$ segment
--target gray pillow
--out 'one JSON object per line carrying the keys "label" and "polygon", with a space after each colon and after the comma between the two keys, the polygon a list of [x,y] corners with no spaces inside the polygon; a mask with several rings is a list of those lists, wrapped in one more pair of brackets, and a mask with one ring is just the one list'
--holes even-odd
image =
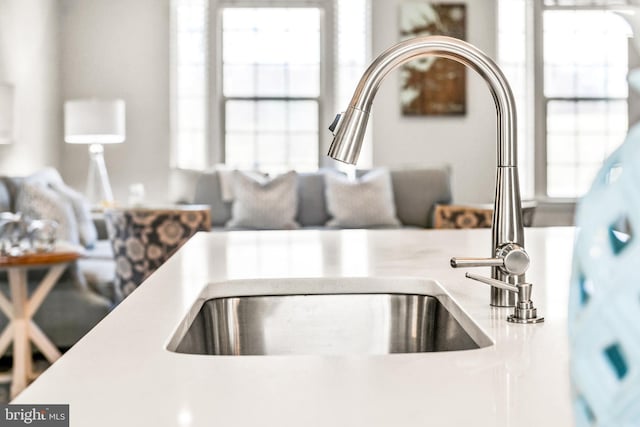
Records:
{"label": "gray pillow", "polygon": [[327,172],[325,176],[327,208],[332,218],[326,225],[331,227],[354,228],[379,227],[399,227],[400,223],[396,216],[396,212],[390,175],[387,169],[381,168],[374,170],[355,180],[351,180],[345,176],[337,173]]}
{"label": "gray pillow", "polygon": [[36,219],[48,219],[56,221],[58,225],[56,232],[57,239],[69,242],[75,244],[79,244],[79,239],[78,226],[73,208],[69,202],[62,196],[42,182],[24,182],[19,192],[16,204],[16,210],[29,218]]}
{"label": "gray pillow", "polygon": [[234,199],[232,207],[232,216],[225,226],[229,228],[272,229],[289,229],[300,228],[295,220],[297,209],[297,173],[292,171],[276,177],[271,180],[258,178],[255,174],[250,174],[239,171],[234,171],[232,181]]}

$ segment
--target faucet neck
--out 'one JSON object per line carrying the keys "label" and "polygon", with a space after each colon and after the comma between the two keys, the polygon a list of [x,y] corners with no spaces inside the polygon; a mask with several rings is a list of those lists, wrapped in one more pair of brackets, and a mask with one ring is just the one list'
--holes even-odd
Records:
{"label": "faucet neck", "polygon": [[365,72],[348,107],[364,112],[367,116],[370,111],[377,90],[387,74],[399,66],[419,57],[430,56],[446,58],[459,62],[476,71],[487,83],[495,103],[497,114],[497,136],[498,140],[497,155],[497,166],[511,167],[517,165],[516,128],[516,119],[515,102],[509,85],[505,77],[493,60],[473,45],[454,38],[442,36],[426,36],[412,39],[399,43],[383,52],[369,67]]}

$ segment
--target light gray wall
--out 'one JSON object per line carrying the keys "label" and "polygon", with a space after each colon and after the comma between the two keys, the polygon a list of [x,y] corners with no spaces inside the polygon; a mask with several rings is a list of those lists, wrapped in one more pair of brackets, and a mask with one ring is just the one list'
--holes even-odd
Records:
{"label": "light gray wall", "polygon": [[[64,100],[89,97],[106,98],[123,98],[126,103],[126,142],[105,147],[105,160],[116,200],[127,202],[128,185],[137,182],[144,183],[148,200],[158,202],[167,201],[170,145],[169,120],[169,0],[62,0],[61,28],[62,66],[62,95]],[[88,167],[88,146],[65,144],[62,150],[62,175],[69,184],[79,189],[84,189]]]}
{"label": "light gray wall", "polygon": [[12,84],[15,88],[15,103],[14,142],[9,145],[0,145],[0,175],[28,175],[45,166],[58,166],[60,142],[62,133],[61,126],[61,112],[59,86],[59,47],[58,39],[59,27],[58,14],[59,8],[57,0],[0,0],[0,81]]}
{"label": "light gray wall", "polygon": [[[389,75],[376,96],[373,112],[373,164],[391,167],[420,166],[450,164],[453,172],[453,195],[457,202],[487,202],[493,200],[496,158],[496,114],[494,104],[486,83],[472,70],[467,71],[467,114],[463,117],[402,117],[399,101],[399,75],[397,71]],[[495,0],[475,0],[465,2],[467,6],[467,40],[495,59],[496,53],[496,25]],[[399,41],[399,6],[404,0],[372,0],[373,12],[373,52],[375,56],[391,45]]]}

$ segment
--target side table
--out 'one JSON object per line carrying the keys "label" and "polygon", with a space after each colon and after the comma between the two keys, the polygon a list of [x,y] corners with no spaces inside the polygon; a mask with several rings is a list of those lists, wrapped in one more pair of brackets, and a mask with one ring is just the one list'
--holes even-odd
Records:
{"label": "side table", "polygon": [[119,207],[105,209],[104,213],[108,233],[112,246],[116,263],[116,290],[121,294],[117,297],[121,299],[130,294],[151,274],[158,268],[190,238],[198,231],[209,231],[211,227],[210,207],[206,205],[174,205],[165,206]]}
{"label": "side table", "polygon": [[[62,354],[35,323],[32,318],[40,306],[69,264],[78,259],[82,255],[76,252],[65,252],[36,253],[20,256],[0,257],[0,270],[6,270],[8,274],[10,290],[10,300],[0,291],[0,310],[7,316],[10,321],[0,335],[0,354],[4,354],[8,347],[13,341],[13,369],[10,375],[11,381],[10,393],[12,398],[22,391],[27,385],[28,380],[35,378],[32,369],[32,355],[30,349],[30,340],[39,349],[49,362],[54,363]],[[29,270],[38,267],[49,267],[48,272],[29,298],[27,286],[27,274]]]}

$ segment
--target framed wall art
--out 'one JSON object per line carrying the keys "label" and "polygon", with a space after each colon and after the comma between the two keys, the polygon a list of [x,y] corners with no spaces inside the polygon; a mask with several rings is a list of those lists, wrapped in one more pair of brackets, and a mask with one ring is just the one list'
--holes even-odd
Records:
{"label": "framed wall art", "polygon": [[[435,115],[466,115],[466,67],[452,60],[443,58],[425,57],[411,61],[403,66],[401,72],[401,87],[400,98],[402,113],[406,115],[428,116]],[[421,1],[411,1],[400,4],[400,19],[401,39],[406,39],[420,36],[433,35],[444,35],[466,40],[466,5],[462,3],[437,3]]]}

